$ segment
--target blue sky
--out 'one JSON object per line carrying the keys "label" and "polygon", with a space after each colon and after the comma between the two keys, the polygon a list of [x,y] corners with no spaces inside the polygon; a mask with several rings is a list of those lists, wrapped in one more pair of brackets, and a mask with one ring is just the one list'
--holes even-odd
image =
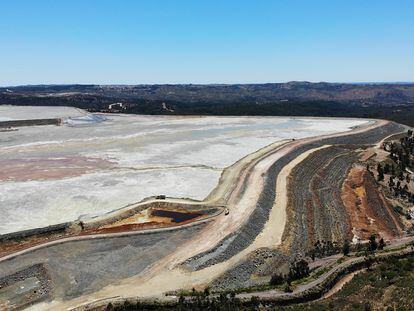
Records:
{"label": "blue sky", "polygon": [[245,83],[282,82],[296,80],[341,82],[380,81],[414,81],[414,0],[280,0],[222,1],[174,0],[115,0],[111,1],[99,0],[66,1],[62,0],[0,0],[0,85],[67,83],[128,84],[155,83]]}

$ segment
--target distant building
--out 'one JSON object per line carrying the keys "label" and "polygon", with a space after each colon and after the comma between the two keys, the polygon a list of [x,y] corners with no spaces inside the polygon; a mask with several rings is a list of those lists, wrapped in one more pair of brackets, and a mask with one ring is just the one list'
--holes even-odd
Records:
{"label": "distant building", "polygon": [[114,111],[115,110],[119,111],[122,110],[126,109],[126,105],[122,104],[124,103],[118,102],[120,103],[115,103],[108,105],[108,110]]}
{"label": "distant building", "polygon": [[109,104],[106,110],[101,110],[101,112],[114,112],[112,113],[120,112],[127,109],[129,105],[119,102],[117,103]]}

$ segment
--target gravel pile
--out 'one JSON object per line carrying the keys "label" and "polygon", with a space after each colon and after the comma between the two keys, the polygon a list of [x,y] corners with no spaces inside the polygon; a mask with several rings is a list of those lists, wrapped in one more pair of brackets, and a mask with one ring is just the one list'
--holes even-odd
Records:
{"label": "gravel pile", "polygon": [[[52,287],[47,271],[43,264],[36,264],[6,276],[0,277],[0,289],[5,290],[0,293],[0,300],[12,300],[12,302],[17,309],[19,309],[34,303],[47,299],[51,297]],[[7,287],[12,286],[19,282],[21,287],[25,280],[31,279],[29,278],[35,278],[36,282],[36,287],[33,289],[28,291],[24,294],[18,297],[8,297]]]}

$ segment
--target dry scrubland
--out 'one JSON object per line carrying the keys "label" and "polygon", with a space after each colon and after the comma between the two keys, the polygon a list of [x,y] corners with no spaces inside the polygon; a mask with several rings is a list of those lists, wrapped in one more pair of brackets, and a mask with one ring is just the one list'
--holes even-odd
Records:
{"label": "dry scrubland", "polygon": [[[2,140],[0,161],[16,167],[6,170],[7,179],[3,177],[1,198],[8,206],[0,211],[9,222],[2,231],[11,232],[10,228],[28,228],[76,218],[86,210],[89,214],[99,213],[100,217],[83,217],[83,222],[75,222],[51,232],[22,235],[0,240],[1,246],[13,249],[19,243],[25,247],[0,259],[0,283],[6,289],[0,289],[0,302],[18,305],[38,303],[37,309],[65,309],[116,296],[128,297],[132,296],[165,298],[164,293],[209,287],[214,291],[225,291],[266,285],[275,272],[285,274],[299,257],[312,262],[312,269],[334,262],[338,257],[320,259],[338,252],[344,241],[366,237],[361,231],[362,218],[373,220],[377,233],[391,240],[404,235],[404,226],[375,186],[375,181],[365,177],[362,210],[354,198],[360,194],[352,184],[354,171],[360,168],[363,156],[384,138],[407,129],[399,124],[381,121],[280,118],[154,117],[108,115],[107,119],[84,116],[66,120],[64,126],[21,128],[15,132],[7,132]],[[179,212],[198,215],[195,219],[176,223],[161,215],[175,215]],[[160,193],[184,199],[152,198],[108,214],[103,213]],[[143,220],[158,223],[151,227],[125,227]],[[22,196],[10,194],[6,188],[12,186],[22,192]],[[311,286],[306,284],[297,288],[294,297]],[[356,125],[362,126],[349,133],[341,133]],[[63,211],[71,211],[63,219],[59,218]],[[31,210],[30,219],[21,217]],[[39,172],[46,167],[53,173]],[[265,295],[281,296],[277,291]],[[30,191],[34,186],[38,195]],[[38,134],[34,140],[30,133]],[[359,214],[351,213],[358,208]]]}

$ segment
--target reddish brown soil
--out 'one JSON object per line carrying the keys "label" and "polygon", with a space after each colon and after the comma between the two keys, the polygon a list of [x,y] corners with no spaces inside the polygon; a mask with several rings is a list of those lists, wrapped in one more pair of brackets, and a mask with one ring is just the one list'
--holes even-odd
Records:
{"label": "reddish brown soil", "polygon": [[152,221],[141,223],[129,224],[125,224],[113,227],[109,227],[101,228],[90,230],[85,230],[79,235],[90,235],[97,234],[116,233],[123,232],[136,231],[146,229],[155,229],[162,228],[173,227],[178,224],[181,225],[192,222],[196,220],[204,217],[204,215],[184,221],[178,223],[169,221],[162,222],[156,221]]}
{"label": "reddish brown soil", "polygon": [[363,240],[368,239],[371,234],[377,234],[386,239],[391,239],[402,234],[402,228],[401,223],[397,215],[393,211],[379,189],[372,175],[364,168],[360,166],[353,168],[349,173],[343,187],[342,199],[346,208],[347,212],[350,216],[354,235]]}
{"label": "reddish brown soil", "polygon": [[149,221],[149,222],[133,224],[126,224],[113,227],[109,227],[87,230],[85,230],[79,235],[105,234],[110,233],[117,233],[122,232],[135,231],[143,229],[152,229],[165,227],[169,226],[167,224],[153,221]]}
{"label": "reddish brown soil", "polygon": [[106,169],[113,167],[114,163],[103,159],[89,157],[76,156],[72,157],[52,158],[45,158],[9,159],[0,159],[0,167],[2,167],[0,174],[0,181],[20,181],[37,180],[58,179],[77,176],[96,170],[102,169]]}
{"label": "reddish brown soil", "polygon": [[[172,222],[170,218],[154,217],[154,221],[151,220],[147,222],[126,224],[110,227],[80,230],[69,230],[56,233],[45,234],[23,238],[17,241],[10,241],[0,242],[0,257],[8,255],[28,248],[49,242],[59,240],[65,238],[77,236],[84,236],[91,235],[137,231],[145,229],[152,229],[172,227],[179,225],[183,225],[203,218],[207,215],[199,213],[199,216],[180,222]],[[193,213],[188,213],[192,215]]]}
{"label": "reddish brown soil", "polygon": [[47,242],[58,240],[77,235],[73,232],[71,233],[65,232],[61,232],[63,233],[37,236],[33,236],[25,238],[15,241],[10,241],[0,242],[0,257],[1,257],[23,250],[35,246],[43,244]]}

